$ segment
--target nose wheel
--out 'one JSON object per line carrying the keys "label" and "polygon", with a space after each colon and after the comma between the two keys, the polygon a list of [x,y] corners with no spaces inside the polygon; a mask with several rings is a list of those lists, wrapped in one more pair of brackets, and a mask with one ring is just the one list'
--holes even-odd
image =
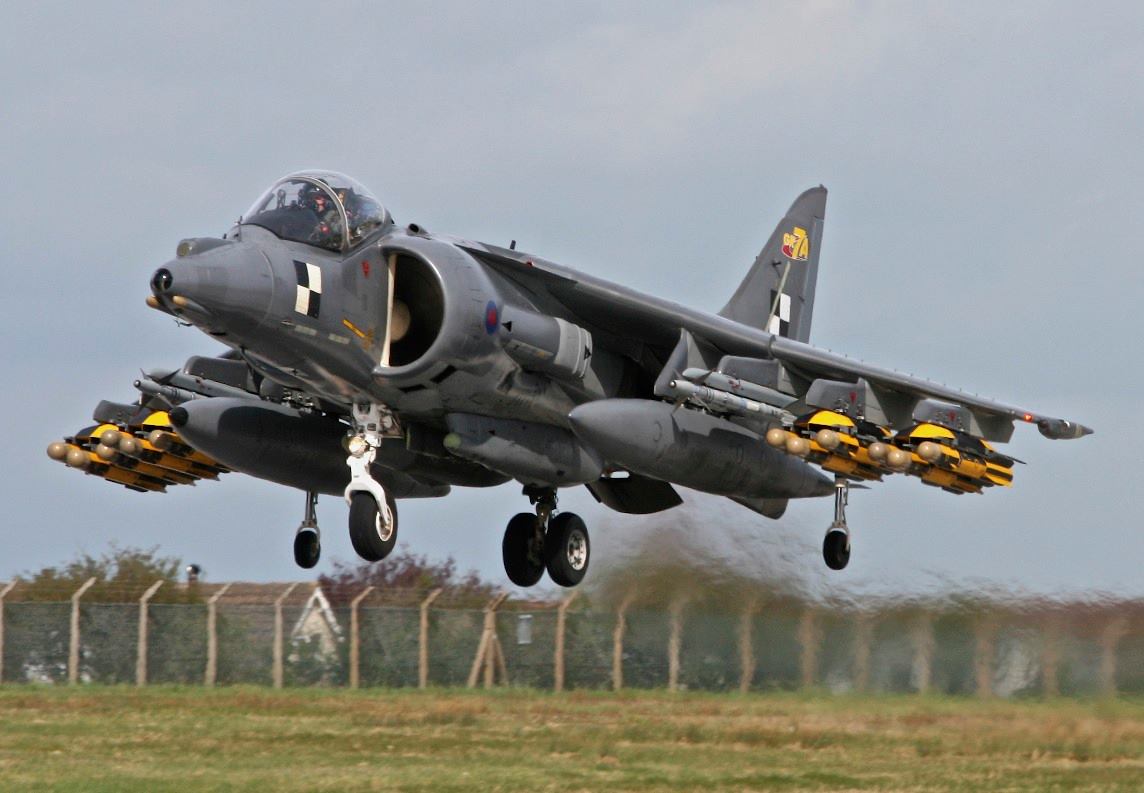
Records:
{"label": "nose wheel", "polygon": [[845,509],[848,502],[849,486],[849,481],[840,476],[836,476],[835,484],[834,519],[825,536],[823,544],[823,555],[826,565],[833,570],[843,570],[849,562],[851,550],[850,535],[846,520]]}
{"label": "nose wheel", "polygon": [[310,491],[306,493],[306,504],[304,518],[297,530],[294,540],[294,558],[297,565],[304,569],[309,569],[314,567],[320,559],[320,533],[317,522],[316,516],[317,492]]}
{"label": "nose wheel", "polygon": [[399,434],[399,428],[393,415],[384,406],[377,404],[354,404],[353,409],[353,424],[355,432],[347,442],[350,481],[344,494],[349,507],[349,532],[352,546],[362,559],[369,562],[380,561],[390,554],[396,545],[397,533],[397,511],[395,502],[382,485],[372,474],[371,468],[385,434]]}

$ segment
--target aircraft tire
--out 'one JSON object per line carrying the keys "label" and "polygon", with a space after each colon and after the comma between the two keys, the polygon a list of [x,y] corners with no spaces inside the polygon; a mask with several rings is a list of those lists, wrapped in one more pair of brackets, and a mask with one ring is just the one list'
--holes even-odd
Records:
{"label": "aircraft tire", "polygon": [[359,491],[352,494],[349,515],[349,532],[352,546],[357,554],[364,560],[370,562],[380,561],[390,554],[396,545],[398,524],[396,505],[392,499],[387,499],[394,520],[387,533],[381,533],[380,516],[376,501],[370,493]]}
{"label": "aircraft tire", "polygon": [[506,576],[518,587],[530,587],[536,584],[544,574],[545,568],[543,548],[533,550],[532,545],[536,535],[537,515],[529,513],[519,513],[512,518],[507,525],[502,544],[502,555]]}
{"label": "aircraft tire", "polygon": [[320,559],[320,538],[316,529],[309,527],[302,527],[296,534],[293,547],[295,563],[301,568],[306,569],[313,568]]}
{"label": "aircraft tire", "polygon": [[564,587],[573,587],[581,582],[587,571],[590,558],[590,544],[588,532],[584,522],[577,514],[564,512],[551,518],[545,540],[546,567],[553,582]]}
{"label": "aircraft tire", "polygon": [[847,565],[850,558],[850,539],[848,533],[839,529],[832,529],[825,535],[823,546],[823,555],[826,565],[833,570],[843,570]]}

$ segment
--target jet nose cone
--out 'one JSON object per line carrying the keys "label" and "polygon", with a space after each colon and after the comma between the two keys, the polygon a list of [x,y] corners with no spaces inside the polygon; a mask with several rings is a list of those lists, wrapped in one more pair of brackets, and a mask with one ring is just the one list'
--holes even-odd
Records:
{"label": "jet nose cone", "polygon": [[154,272],[150,281],[152,296],[168,311],[215,335],[240,334],[253,330],[262,322],[271,306],[274,288],[269,262],[260,249],[253,245],[223,240],[212,240],[209,246],[196,239],[197,247],[180,243],[180,256]]}

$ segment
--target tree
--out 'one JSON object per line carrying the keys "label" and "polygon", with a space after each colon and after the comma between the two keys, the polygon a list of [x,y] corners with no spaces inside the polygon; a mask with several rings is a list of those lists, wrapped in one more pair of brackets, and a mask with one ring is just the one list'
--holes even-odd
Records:
{"label": "tree", "polygon": [[97,557],[84,553],[64,565],[43,568],[37,572],[16,577],[19,584],[13,594],[13,600],[30,601],[66,601],[91,577],[97,581],[84,595],[84,602],[124,603],[137,601],[147,588],[160,579],[165,583],[153,597],[155,603],[196,602],[201,600],[196,586],[184,587],[176,586],[181,562],[178,558],[159,556],[158,547],[143,549],[130,547],[121,548],[113,544],[109,551]]}
{"label": "tree", "polygon": [[395,591],[420,592],[441,588],[448,599],[459,604],[485,604],[497,590],[495,585],[482,579],[475,570],[462,574],[458,573],[456,560],[451,556],[440,562],[430,560],[424,555],[412,554],[402,547],[385,559],[376,563],[335,563],[333,574],[319,576],[319,584],[333,606],[344,606],[367,587],[372,586],[382,594]]}

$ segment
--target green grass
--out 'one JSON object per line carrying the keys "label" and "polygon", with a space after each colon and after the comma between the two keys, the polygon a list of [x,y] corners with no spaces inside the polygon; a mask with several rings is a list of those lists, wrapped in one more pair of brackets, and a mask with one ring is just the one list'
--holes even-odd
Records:
{"label": "green grass", "polygon": [[360,691],[300,690],[94,687],[64,688],[0,687],[0,791],[192,791],[215,790],[329,791],[864,790],[1138,791],[1144,789],[1144,701],[995,701],[899,696],[860,697],[778,693],[749,695],[577,692],[560,695],[516,689],[490,692],[381,690]]}

